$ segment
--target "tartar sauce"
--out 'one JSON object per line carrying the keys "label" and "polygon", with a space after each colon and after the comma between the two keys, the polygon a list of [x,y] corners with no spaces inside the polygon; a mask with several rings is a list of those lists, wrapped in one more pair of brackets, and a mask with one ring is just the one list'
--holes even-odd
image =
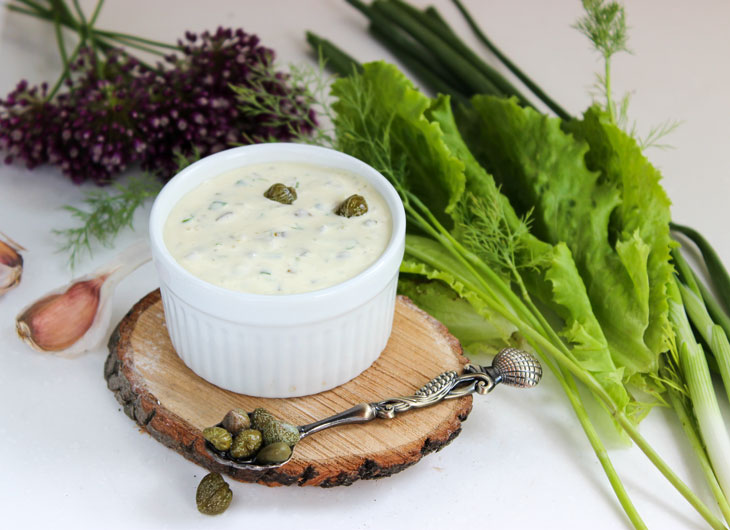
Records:
{"label": "tartar sauce", "polygon": [[[312,291],[335,285],[353,277],[368,267],[383,253],[391,236],[392,222],[387,204],[371,184],[352,172],[308,164],[281,162],[254,165],[240,168],[210,179],[187,194],[173,207],[164,227],[164,242],[174,258],[188,271],[203,280],[232,290],[262,294],[290,294]],[[364,215],[347,218],[334,213],[342,202],[353,194],[362,195],[367,202],[368,210]],[[296,190],[297,199],[291,204],[284,204],[265,198],[263,193],[274,183],[281,183]]]}

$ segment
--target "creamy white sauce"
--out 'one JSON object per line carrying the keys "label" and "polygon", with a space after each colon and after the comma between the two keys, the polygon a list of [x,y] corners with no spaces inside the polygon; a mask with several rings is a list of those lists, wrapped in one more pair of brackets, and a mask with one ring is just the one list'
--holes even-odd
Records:
{"label": "creamy white sauce", "polygon": [[[233,290],[261,294],[293,294],[323,289],[351,278],[367,268],[383,253],[391,236],[392,222],[388,206],[372,185],[354,173],[315,165],[282,162],[246,166],[210,179],[187,194],[173,207],[164,227],[164,242],[174,258],[192,274],[210,283]],[[369,211],[361,216],[347,218],[335,214],[335,209],[353,193],[365,197]],[[264,193],[273,183],[281,183],[295,188],[298,197],[290,206],[265,198]]]}

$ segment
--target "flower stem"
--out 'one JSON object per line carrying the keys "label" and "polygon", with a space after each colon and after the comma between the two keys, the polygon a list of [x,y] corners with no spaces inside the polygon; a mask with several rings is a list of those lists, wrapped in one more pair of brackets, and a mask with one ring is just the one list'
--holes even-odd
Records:
{"label": "flower stem", "polygon": [[63,71],[54,85],[46,97],[44,101],[49,101],[53,98],[60,88],[67,77],[70,69],[70,64],[75,60],[79,53],[82,47],[82,43],[79,42],[66,63]]}
{"label": "flower stem", "polygon": [[150,53],[155,55],[162,56],[166,55],[165,53],[159,50],[138,43],[131,40],[125,40],[124,41],[125,37],[119,36],[111,36],[106,35],[106,32],[100,31],[96,31],[99,35],[103,35],[110,39],[112,39],[121,44],[129,46],[136,49]]}
{"label": "flower stem", "polygon": [[[88,24],[84,13],[78,1],[79,0],[73,0],[73,3],[78,15],[82,25],[88,27]],[[59,4],[64,2],[61,0],[60,0]]]}
{"label": "flower stem", "polygon": [[89,27],[93,27],[99,15],[104,3],[104,0],[98,0],[98,1],[95,7],[89,22]]}
{"label": "flower stem", "polygon": [[179,46],[153,40],[132,35],[124,33],[105,30],[95,30],[96,33],[115,40],[123,39],[129,41],[136,41],[151,46],[175,50],[180,50]]}
{"label": "flower stem", "polygon": [[63,64],[65,69],[69,66],[69,61],[65,45],[63,41],[63,37],[62,33],[60,20],[59,13],[54,12],[54,27],[57,43]]}

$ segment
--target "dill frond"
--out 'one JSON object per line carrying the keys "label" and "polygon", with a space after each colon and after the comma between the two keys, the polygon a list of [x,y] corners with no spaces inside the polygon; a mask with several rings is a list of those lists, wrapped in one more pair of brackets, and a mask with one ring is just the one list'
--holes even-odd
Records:
{"label": "dill frond", "polygon": [[680,120],[668,120],[660,124],[651,128],[647,135],[642,138],[637,138],[640,148],[644,150],[651,148],[665,149],[674,148],[671,144],[661,142],[662,139],[676,130],[683,122]]}
{"label": "dill frond", "polygon": [[[602,0],[583,0],[583,6],[586,14],[577,21],[573,26],[586,36],[604,59],[604,72],[602,76],[598,75],[598,81],[601,87],[601,91],[605,98],[605,108],[608,113],[612,123],[617,123],[618,117],[615,103],[612,98],[611,83],[611,62],[613,55],[622,51],[631,53],[627,46],[628,38],[628,31],[624,9],[622,5],[616,2],[606,2]],[[621,106],[626,108],[627,100]]]}
{"label": "dill frond", "polygon": [[606,59],[621,51],[630,52],[628,45],[628,28],[626,22],[625,12],[623,6],[617,2],[606,2],[602,0],[583,0],[582,4],[587,14],[580,19],[572,26],[590,39],[595,49],[601,53]]}
{"label": "dill frond", "polygon": [[[327,100],[332,79],[325,71],[324,61],[321,57],[318,66],[289,64],[286,80],[292,92],[275,91],[270,88],[281,82],[281,74],[272,66],[260,65],[253,67],[253,75],[248,86],[231,86],[241,111],[247,116],[257,120],[262,127],[274,131],[284,128],[295,142],[329,147],[334,144],[334,134],[332,124],[333,113]],[[245,140],[249,143],[281,141],[273,132],[268,137],[251,137],[243,132]]]}
{"label": "dill frond", "polygon": [[596,81],[591,92],[594,100],[604,99],[605,103],[604,109],[608,114],[611,122],[635,139],[642,151],[652,148],[666,149],[672,146],[659,141],[681,125],[681,121],[669,120],[651,128],[644,138],[639,135],[636,124],[630,120],[628,111],[631,93],[626,93],[618,102],[614,102],[611,90],[611,59],[616,53],[623,52],[632,53],[628,46],[628,29],[624,7],[617,2],[605,2],[605,0],[583,0],[583,6],[586,14],[573,25],[590,40],[595,50],[601,54],[604,60],[604,73],[596,75]]}
{"label": "dill frond", "polygon": [[502,204],[498,195],[487,197],[476,196],[468,192],[458,206],[457,214],[460,220],[457,224],[459,239],[473,252],[493,268],[504,275],[519,276],[518,270],[539,267],[539,261],[526,254],[523,241],[530,230],[531,220],[531,211],[523,216],[514,228],[507,222]]}
{"label": "dill frond", "polygon": [[362,160],[367,160],[369,164],[386,177],[400,193],[403,200],[407,202],[406,184],[407,166],[405,157],[395,155],[391,141],[390,130],[395,114],[380,122],[376,122],[371,115],[374,102],[373,94],[360,75],[354,75],[350,77],[351,83],[347,92],[341,94],[339,98],[340,104],[355,112],[350,113],[338,114],[336,118],[337,130],[337,137],[332,147]]}
{"label": "dill frond", "polygon": [[148,199],[157,195],[162,186],[160,180],[148,173],[142,176],[130,178],[125,184],[117,183],[113,184],[113,190],[93,190],[87,193],[83,201],[86,209],[68,205],[64,207],[79,224],[79,226],[62,230],[56,230],[52,232],[63,240],[58,252],[69,253],[68,261],[71,268],[75,268],[84,253],[93,255],[93,246],[96,242],[108,248],[121,230],[126,227],[133,228],[133,219],[135,211]]}
{"label": "dill frond", "polygon": [[[100,189],[89,191],[83,199],[84,208],[67,205],[62,208],[70,212],[73,219],[78,221],[78,226],[62,230],[52,230],[62,241],[59,252],[69,253],[68,264],[73,270],[85,254],[92,256],[94,245],[99,244],[109,248],[118,234],[125,228],[134,228],[133,224],[135,211],[148,200],[158,195],[163,183],[153,174],[145,173],[140,176],[132,177],[125,183],[115,182],[110,189]],[[194,148],[192,155],[187,157],[178,151],[174,153],[178,172],[201,158],[199,151]]]}

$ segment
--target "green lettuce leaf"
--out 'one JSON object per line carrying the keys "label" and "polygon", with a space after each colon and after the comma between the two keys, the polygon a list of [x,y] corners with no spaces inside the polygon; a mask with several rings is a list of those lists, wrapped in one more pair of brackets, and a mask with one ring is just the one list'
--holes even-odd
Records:
{"label": "green lettuce leaf", "polygon": [[[388,165],[406,165],[404,186],[417,195],[445,226],[453,225],[450,215],[465,188],[464,165],[446,145],[439,125],[428,120],[424,115],[430,107],[449,107],[448,97],[444,96],[432,100],[418,91],[411,82],[393,65],[381,61],[364,64],[360,78],[352,76],[339,79],[332,85],[332,94],[336,99],[331,108],[336,112],[335,125],[340,150],[367,162],[383,173],[388,173]],[[377,149],[372,149],[374,142],[384,142],[390,154],[390,161],[378,160]]]}
{"label": "green lettuce leaf", "polygon": [[[420,279],[415,274],[402,274],[399,279],[398,292],[407,296],[417,305],[447,327],[449,331],[459,340],[467,355],[481,355],[487,353],[493,354],[505,347],[514,345],[513,337],[517,330],[516,327],[484,307],[477,297],[470,296],[483,311],[478,312],[468,299],[459,295],[457,289],[468,296],[463,287],[456,282]],[[424,277],[440,275],[435,271],[429,271],[426,265],[407,260],[404,264],[404,270],[413,270]]]}
{"label": "green lettuce leaf", "polygon": [[[649,259],[655,241],[644,239],[645,227],[640,213],[621,209],[630,198],[624,195],[624,188],[617,178],[608,178],[603,170],[593,170],[586,166],[586,157],[591,156],[588,143],[562,131],[560,120],[545,116],[532,109],[521,108],[512,100],[478,96],[473,99],[473,111],[460,114],[459,126],[475,156],[502,186],[518,213],[531,211],[534,219],[533,234],[552,244],[567,243],[585,285],[592,311],[600,325],[616,365],[623,370],[623,380],[636,379],[634,374],[656,373],[662,333],[653,333],[653,311],[662,309],[659,284],[666,283],[652,274]],[[597,136],[591,127],[597,128],[617,143],[615,148],[626,150],[628,146],[619,142],[618,129],[609,130],[594,121],[583,127]],[[616,230],[617,212],[632,218],[632,223],[623,222],[624,230]],[[631,152],[618,154],[614,151],[612,156],[633,158]],[[643,179],[646,175],[630,174],[626,178]],[[628,168],[615,167],[617,173]],[[632,201],[634,210],[639,206]]]}
{"label": "green lettuce leaf", "polygon": [[[623,385],[624,369],[615,365],[601,326],[594,315],[584,282],[573,260],[571,252],[565,244],[550,245],[527,232],[522,235],[516,258],[516,265],[531,264],[520,271],[529,291],[541,294],[540,298],[564,320],[564,326],[561,333],[570,346],[575,362],[593,373],[596,378],[614,398],[622,410],[632,400]],[[444,143],[464,162],[466,181],[464,200],[469,193],[482,198],[496,198],[500,205],[508,229],[515,231],[525,221],[517,215],[508,198],[501,192],[492,176],[480,165],[462,138],[451,110],[441,108],[427,111],[427,117],[438,122],[444,134]],[[585,153],[585,147],[575,151],[580,154]],[[458,223],[454,235],[460,236]]]}
{"label": "green lettuce leaf", "polygon": [[[332,93],[339,98],[334,107],[338,114],[335,125],[344,150],[379,169],[393,167],[394,160],[404,164],[405,175],[387,174],[396,184],[418,196],[441,222],[445,219],[455,222],[446,225],[464,246],[469,247],[509,285],[511,276],[524,279],[529,291],[542,292],[546,301],[563,319],[558,324],[576,362],[591,372],[613,397],[620,409],[632,401],[623,384],[625,369],[615,364],[600,325],[593,314],[585,283],[568,246],[555,244],[560,241],[541,240],[550,231],[542,229],[533,234],[527,229],[526,210],[518,213],[490,174],[475,158],[459,132],[447,97],[431,100],[417,92],[409,81],[395,68],[383,63],[365,64],[362,74],[337,81]],[[469,303],[476,313],[487,320],[494,318],[493,308],[500,307],[515,315],[517,311],[504,293],[489,288],[489,282],[461,259],[454,258],[452,243],[411,234],[406,239],[406,257],[400,271],[441,281]],[[492,241],[514,244],[514,252],[507,252],[490,261],[490,254],[499,254],[499,250],[480,251],[477,244],[481,237],[491,237],[483,232],[494,232]],[[573,142],[566,146],[574,152],[575,166],[595,179],[595,175],[587,170],[583,161],[586,145]],[[496,330],[513,328],[503,319],[495,325],[484,327],[485,338],[492,336]],[[472,241],[465,240],[468,225],[476,220],[483,220],[484,230],[471,231]],[[497,217],[496,221],[485,213],[484,206],[497,205],[489,213]],[[541,217],[534,221],[546,225]],[[569,219],[577,229],[577,221]],[[523,312],[519,318],[528,318]]]}
{"label": "green lettuce leaf", "polygon": [[673,268],[670,262],[672,243],[670,235],[670,200],[660,183],[661,175],[644,156],[635,140],[611,123],[605,114],[596,107],[592,107],[585,114],[582,121],[574,120],[564,124],[564,129],[578,139],[586,141],[590,147],[585,157],[588,168],[600,172],[603,178],[612,183],[620,190],[622,200],[611,216],[608,235],[617,241],[616,248],[626,263],[637,257],[630,255],[646,245],[641,251],[648,254],[645,259],[648,284],[648,294],[644,286],[645,278],[636,278],[636,282],[641,282],[643,295],[648,296],[648,323],[644,335],[645,344],[654,351],[667,349],[666,334],[668,319],[667,286],[671,279]]}

